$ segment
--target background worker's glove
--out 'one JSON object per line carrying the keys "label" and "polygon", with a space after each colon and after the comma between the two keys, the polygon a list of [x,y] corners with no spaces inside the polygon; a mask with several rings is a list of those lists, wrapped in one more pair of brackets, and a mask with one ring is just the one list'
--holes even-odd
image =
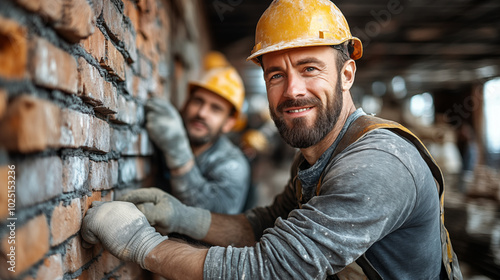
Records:
{"label": "background worker's glove", "polygon": [[139,264],[143,268],[145,268],[144,260],[148,253],[159,244],[168,238],[155,231],[141,211],[132,203],[117,201],[111,202],[93,202],[92,207],[88,210],[86,215],[83,220],[81,232],[83,239],[89,243],[94,244],[102,243],[103,247],[118,258],[125,261],[133,261]]}
{"label": "background worker's glove", "polygon": [[157,188],[143,188],[129,192],[119,200],[131,202],[135,204],[139,210],[143,212],[150,224],[154,226],[162,233],[170,233],[174,232],[187,235],[195,239],[200,240],[206,236],[211,222],[211,215],[209,211],[205,209],[187,206],[169,194]]}
{"label": "background worker's glove", "polygon": [[169,101],[157,98],[152,98],[146,103],[147,119],[146,127],[150,136],[153,141],[163,152],[168,166],[171,169],[179,168],[186,164],[193,156],[190,145],[183,123],[181,116],[177,110]]}

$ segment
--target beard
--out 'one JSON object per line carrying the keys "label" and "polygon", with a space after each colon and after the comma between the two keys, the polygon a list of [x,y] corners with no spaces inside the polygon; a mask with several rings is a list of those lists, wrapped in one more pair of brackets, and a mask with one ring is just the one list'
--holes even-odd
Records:
{"label": "beard", "polygon": [[[322,140],[334,127],[338,121],[339,116],[343,105],[342,92],[340,88],[340,79],[338,79],[333,98],[327,100],[326,108],[322,106],[321,100],[316,97],[297,99],[293,99],[287,100],[279,104],[276,110],[275,110],[270,107],[271,116],[281,136],[287,144],[295,148],[307,148],[316,144]],[[289,127],[286,123],[283,117],[283,108],[288,107],[294,107],[311,106],[309,105],[315,106],[318,110],[318,116],[313,125],[311,126],[307,125],[307,120],[304,118],[294,118]],[[277,112],[282,113],[278,116]]]}

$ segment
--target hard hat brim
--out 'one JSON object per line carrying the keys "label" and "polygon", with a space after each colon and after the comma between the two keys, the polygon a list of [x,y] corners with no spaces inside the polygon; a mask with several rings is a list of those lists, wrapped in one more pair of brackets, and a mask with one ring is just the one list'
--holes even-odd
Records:
{"label": "hard hat brim", "polygon": [[351,40],[353,44],[354,50],[350,57],[351,59],[356,60],[362,57],[363,51],[362,43],[360,39],[356,37],[353,37],[350,39],[342,41],[338,41],[319,39],[312,39],[296,40],[292,42],[284,42],[281,44],[275,44],[254,51],[246,60],[247,61],[251,60],[255,63],[260,66],[260,61],[259,63],[258,57],[268,53],[289,49],[305,47],[322,46],[336,45],[341,44],[349,40]]}

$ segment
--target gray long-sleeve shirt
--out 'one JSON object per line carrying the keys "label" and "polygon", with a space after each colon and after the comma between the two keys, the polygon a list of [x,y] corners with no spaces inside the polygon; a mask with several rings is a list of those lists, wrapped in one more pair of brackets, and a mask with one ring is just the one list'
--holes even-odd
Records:
{"label": "gray long-sleeve shirt", "polygon": [[187,173],[181,176],[172,176],[170,181],[172,194],[186,205],[200,207],[217,213],[236,214],[241,212],[245,203],[250,185],[250,177],[251,175],[249,162],[241,151],[225,136],[221,136],[212,146],[195,159],[196,163],[194,167]]}
{"label": "gray long-sleeve shirt", "polygon": [[[271,206],[249,210],[246,214],[259,240],[254,247],[234,248],[213,247],[209,249],[204,266],[204,279],[323,279],[338,272],[364,254],[384,279],[438,279],[441,267],[439,201],[436,185],[429,169],[415,147],[408,141],[387,130],[380,129],[371,132],[336,156],[332,165],[327,166],[319,195],[315,195],[307,178],[312,175],[318,177],[322,169],[315,166],[324,164],[328,157],[321,157],[314,166],[300,170],[298,175],[303,185],[303,196],[310,194],[311,198],[299,210],[293,184],[290,179],[283,193],[278,196]],[[308,170],[313,170],[312,174],[308,174]],[[336,141],[331,148],[337,145]]]}

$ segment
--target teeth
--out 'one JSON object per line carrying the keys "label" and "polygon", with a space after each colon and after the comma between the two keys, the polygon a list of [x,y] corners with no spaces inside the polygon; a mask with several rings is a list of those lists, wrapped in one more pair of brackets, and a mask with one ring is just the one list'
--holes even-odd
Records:
{"label": "teeth", "polygon": [[304,109],[291,110],[287,112],[293,113],[297,113],[302,112],[308,110],[308,108],[302,108]]}

